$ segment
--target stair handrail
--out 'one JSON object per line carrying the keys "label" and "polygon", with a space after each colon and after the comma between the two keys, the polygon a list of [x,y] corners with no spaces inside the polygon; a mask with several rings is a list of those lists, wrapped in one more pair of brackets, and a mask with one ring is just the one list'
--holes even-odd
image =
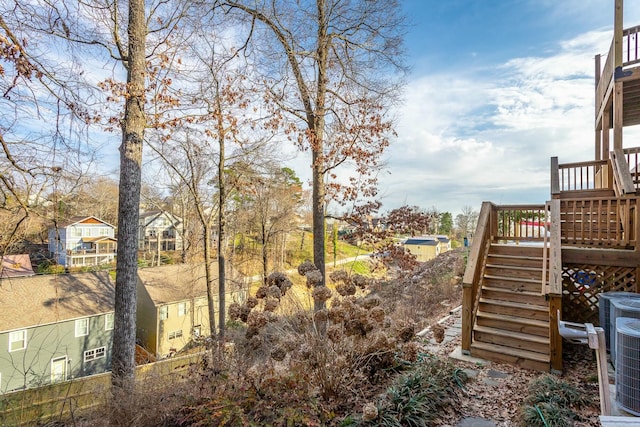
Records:
{"label": "stair handrail", "polygon": [[[612,40],[606,58],[605,63],[601,70],[596,70],[599,74],[596,78],[597,83],[596,86],[596,96],[595,103],[596,119],[600,118],[604,113],[605,104],[604,103],[606,96],[612,89],[613,85],[613,79],[615,67],[614,59],[616,46],[615,45],[615,40]],[[599,63],[600,59],[597,59],[597,63]]]}
{"label": "stair handrail", "polygon": [[494,217],[493,212],[496,206],[489,202],[484,201],[482,205],[475,232],[473,237],[467,264],[463,278],[463,301],[461,346],[463,354],[470,354],[470,350],[472,338],[472,332],[483,268],[489,245],[486,243],[491,241],[492,237],[492,229],[496,229],[491,222]]}
{"label": "stair handrail", "polygon": [[622,150],[626,159],[634,186],[636,189],[636,193],[640,187],[640,147],[627,147]]}
{"label": "stair handrail", "polygon": [[630,194],[635,194],[636,190],[633,181],[628,162],[627,161],[623,149],[617,148],[610,152],[610,155],[613,173],[613,185],[615,193],[617,197],[623,197]]}

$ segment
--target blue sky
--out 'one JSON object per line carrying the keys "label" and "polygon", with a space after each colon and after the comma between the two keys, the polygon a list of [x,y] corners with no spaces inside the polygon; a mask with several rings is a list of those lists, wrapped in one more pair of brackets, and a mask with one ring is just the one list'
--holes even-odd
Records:
{"label": "blue sky", "polygon": [[[407,204],[451,212],[455,217],[465,205],[478,210],[485,199],[498,204],[543,203],[549,199],[549,158],[557,155],[561,163],[593,159],[594,54],[606,54],[612,37],[614,0],[404,0],[403,7],[410,20],[406,35],[407,61],[412,70],[408,78],[403,102],[396,110],[398,136],[385,153],[386,170],[380,174],[380,197],[385,211]],[[120,135],[99,133],[97,139],[103,143],[99,168],[108,174],[117,169]],[[625,0],[625,27],[640,24],[640,0]],[[303,153],[289,164],[305,182],[310,174],[308,153]],[[640,146],[640,129],[625,129],[625,146]],[[113,69],[97,60],[91,63],[94,72],[109,75]],[[145,153],[145,165],[151,157],[148,149]]]}
{"label": "blue sky", "polygon": [[[386,153],[387,173],[381,175],[382,202],[386,210],[406,204],[452,212],[455,218],[465,204],[479,210],[482,201],[487,200],[498,204],[543,203],[549,199],[549,157],[558,156],[560,163],[589,160],[594,157],[594,55],[606,54],[612,38],[614,0],[497,0],[491,1],[469,0],[406,0],[403,7],[413,23],[408,29],[406,40],[409,63],[412,67],[403,103],[397,110],[398,136]],[[625,27],[640,24],[640,2],[627,0],[625,6]],[[639,129],[625,129],[625,146],[640,146]]]}

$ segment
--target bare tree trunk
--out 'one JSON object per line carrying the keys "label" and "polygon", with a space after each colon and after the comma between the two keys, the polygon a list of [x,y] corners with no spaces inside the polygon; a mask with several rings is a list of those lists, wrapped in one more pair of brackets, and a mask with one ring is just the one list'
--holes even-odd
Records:
{"label": "bare tree trunk", "polygon": [[[224,124],[220,118],[218,124],[219,159],[218,166],[219,199],[218,208],[218,236],[217,249],[218,253],[219,305],[219,339],[224,341],[225,329],[226,303],[226,297],[225,254],[225,247],[224,243],[226,238],[225,234],[226,220],[224,209],[226,201],[225,164],[225,154]],[[217,99],[218,105],[218,111],[222,110],[219,95]]]}
{"label": "bare tree trunk", "polygon": [[207,289],[208,311],[209,317],[210,335],[214,338],[216,335],[216,327],[214,298],[215,296],[213,289],[213,278],[211,268],[211,231],[210,227],[204,227],[204,238],[205,276]]}
{"label": "bare tree trunk", "polygon": [[[322,158],[324,146],[325,106],[327,83],[327,61],[329,45],[328,46],[327,26],[324,0],[317,0],[318,22],[317,69],[318,74],[316,110],[313,116],[311,137],[313,166],[312,175],[312,203],[314,264],[322,274],[322,281],[314,286],[325,286],[325,276],[326,272],[325,259],[325,204],[324,165]],[[325,309],[325,301],[314,301],[314,311]]]}
{"label": "bare tree trunk", "polygon": [[262,249],[261,256],[262,260],[263,280],[265,287],[267,284],[268,267],[267,264],[268,260],[267,247],[267,242],[268,240],[266,234],[266,228],[263,222],[261,225],[261,237]]}
{"label": "bare tree trunk", "polygon": [[142,151],[146,118],[144,110],[145,98],[145,48],[147,31],[145,17],[145,7],[144,0],[129,0],[128,40],[127,75],[128,95],[126,101],[124,119],[122,123],[122,144],[120,148],[120,171],[118,221],[118,241],[116,275],[114,329],[112,364],[112,383],[114,387],[127,391],[133,390],[135,375],[136,302],[137,272],[137,239],[138,233]]}

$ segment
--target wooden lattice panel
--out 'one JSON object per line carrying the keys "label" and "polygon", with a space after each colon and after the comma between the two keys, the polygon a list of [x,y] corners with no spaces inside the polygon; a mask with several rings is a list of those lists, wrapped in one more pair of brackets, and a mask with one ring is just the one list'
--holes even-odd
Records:
{"label": "wooden lattice panel", "polygon": [[575,322],[599,324],[598,305],[598,294],[602,292],[618,291],[636,292],[636,283],[635,268],[610,266],[578,264],[564,264],[562,276],[563,282],[562,319]]}

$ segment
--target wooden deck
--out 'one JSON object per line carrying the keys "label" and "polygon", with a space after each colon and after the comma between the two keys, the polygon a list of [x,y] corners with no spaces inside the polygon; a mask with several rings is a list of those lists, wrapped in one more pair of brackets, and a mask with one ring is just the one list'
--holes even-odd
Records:
{"label": "wooden deck", "polygon": [[[592,331],[599,322],[599,294],[607,291],[640,292],[640,147],[623,147],[623,126],[640,125],[640,26],[623,29],[623,0],[613,0],[615,5],[614,33],[606,61],[602,65],[600,55],[596,56],[595,159],[561,164],[556,156],[550,159],[550,200],[540,205],[520,205],[498,206],[486,201],[482,205],[463,280],[462,332],[461,345],[463,354],[546,372],[563,371],[562,340],[558,330],[559,314],[563,320],[589,324]],[[640,420],[618,417],[601,417],[602,426],[640,425]],[[603,414],[611,413],[600,387]]]}
{"label": "wooden deck", "polygon": [[557,328],[557,313],[561,311],[563,320],[598,324],[598,293],[609,291],[640,291],[640,256],[637,233],[640,220],[637,196],[616,197],[570,198],[560,192],[558,198],[544,205],[519,205],[499,206],[484,202],[464,278],[462,348],[464,353],[476,357],[513,364],[530,369],[545,371],[562,371],[562,341]]}

